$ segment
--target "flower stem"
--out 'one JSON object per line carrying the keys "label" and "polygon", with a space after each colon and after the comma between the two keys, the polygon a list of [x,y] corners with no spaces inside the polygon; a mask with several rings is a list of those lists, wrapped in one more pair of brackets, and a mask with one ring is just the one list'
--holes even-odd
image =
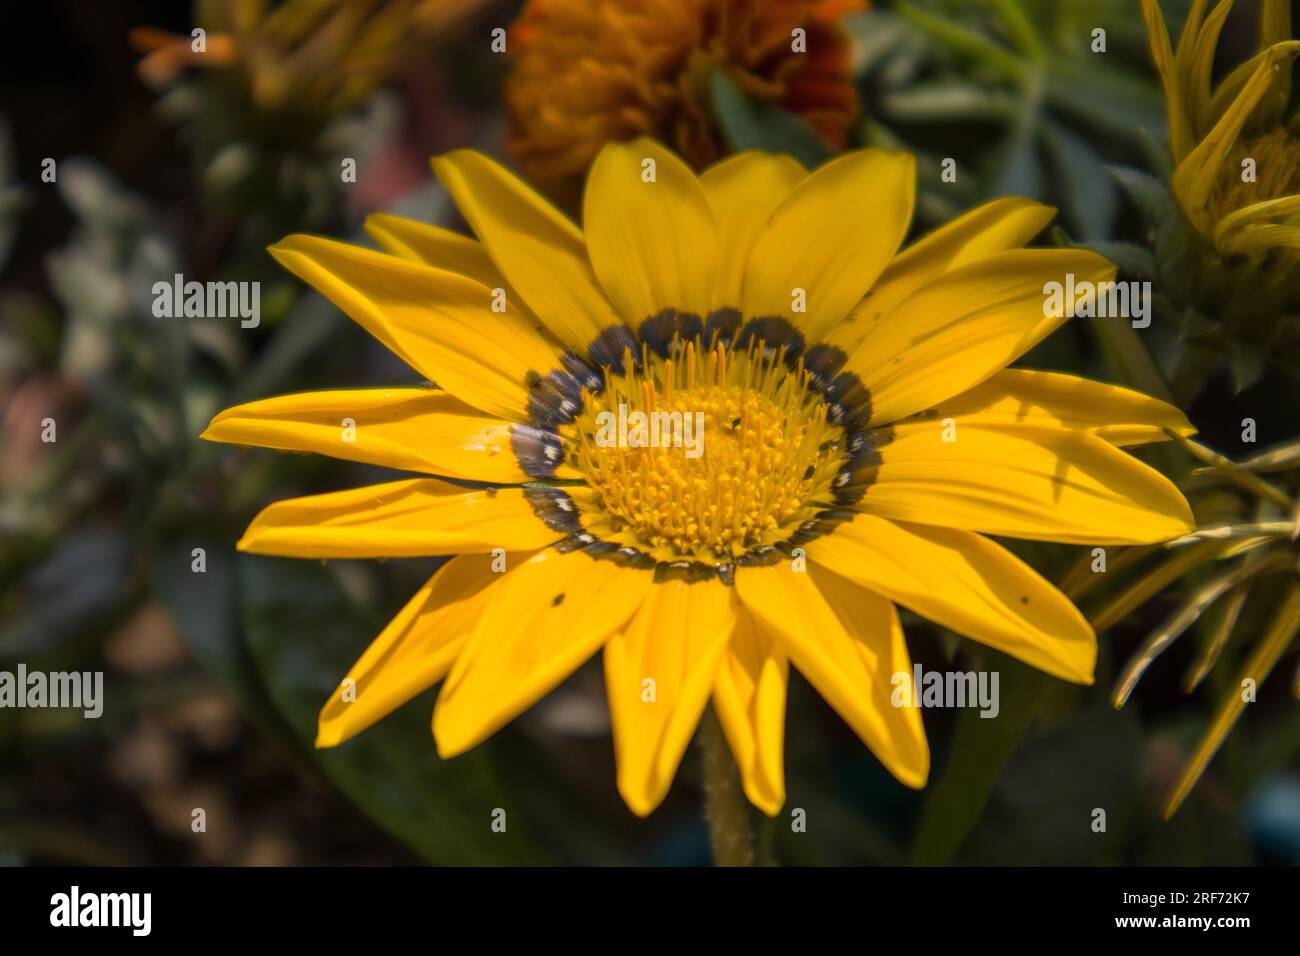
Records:
{"label": "flower stem", "polygon": [[711,847],[715,866],[750,866],[754,863],[749,821],[749,811],[735,764],[716,714],[710,706],[703,716],[699,727],[698,740],[702,756],[706,816],[709,824]]}

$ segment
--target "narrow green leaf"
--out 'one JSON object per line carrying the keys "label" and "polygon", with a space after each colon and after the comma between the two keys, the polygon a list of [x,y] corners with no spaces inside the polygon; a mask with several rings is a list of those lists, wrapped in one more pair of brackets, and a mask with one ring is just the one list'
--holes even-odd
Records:
{"label": "narrow green leaf", "polygon": [[1064,125],[1044,117],[1040,134],[1057,171],[1057,180],[1063,184],[1063,204],[1070,220],[1085,240],[1098,240],[1111,235],[1119,205],[1115,183],[1098,153],[1088,142]]}
{"label": "narrow green leaf", "polygon": [[1257,349],[1244,343],[1238,342],[1231,358],[1231,369],[1235,391],[1239,393],[1245,390],[1257,382],[1263,374],[1265,364],[1263,354]]}
{"label": "narrow green leaf", "polygon": [[982,171],[986,195],[992,197],[1012,195],[1040,199],[1045,197],[1045,177],[1038,149],[1037,128],[1038,117],[1031,98],[1027,98],[1022,113],[1000,144],[993,150]]}
{"label": "narrow green leaf", "polygon": [[1198,588],[1186,602],[1163,624],[1148,636],[1143,644],[1127,663],[1112,692],[1112,703],[1118,709],[1124,705],[1138,682],[1154,660],[1191,626],[1219,598],[1251,577],[1279,569],[1290,559],[1285,553],[1277,552],[1256,563],[1243,563]]}
{"label": "narrow green leaf", "polygon": [[1094,240],[1079,244],[1084,248],[1093,251],[1115,263],[1120,274],[1146,280],[1155,280],[1157,265],[1154,255],[1149,248],[1131,242],[1099,240]]}
{"label": "narrow green leaf", "polygon": [[1275,446],[1249,458],[1236,463],[1235,469],[1258,472],[1268,472],[1286,470],[1300,466],[1300,441],[1292,441]]}
{"label": "narrow green leaf", "polygon": [[1248,491],[1274,503],[1284,511],[1289,513],[1297,506],[1294,500],[1282,490],[1252,472],[1240,470],[1232,460],[1187,437],[1166,429],[1168,436],[1201,461],[1217,470],[1220,475]]}
{"label": "narrow green leaf", "polygon": [[911,865],[944,865],[953,858],[979,819],[996,782],[1025,737],[1052,700],[1059,681],[1000,654],[989,666],[1000,673],[1000,713],[996,719],[980,718],[978,709],[965,708],[958,715],[947,764],[929,789],[909,855]]}
{"label": "narrow green leaf", "polygon": [[1017,107],[1017,100],[1008,94],[964,81],[941,81],[920,84],[888,93],[880,99],[885,115],[907,122],[964,121],[990,120],[1005,122],[1013,118]]}
{"label": "narrow green leaf", "polygon": [[1098,610],[1089,615],[1089,619],[1096,631],[1101,633],[1171,584],[1201,564],[1214,559],[1225,548],[1221,542],[1200,542],[1177,552],[1125,588],[1122,592]]}
{"label": "narrow green leaf", "polygon": [[1186,693],[1193,692],[1211,671],[1227,644],[1239,620],[1251,588],[1248,583],[1235,589],[1217,609],[1204,643],[1185,675],[1183,686]]}
{"label": "narrow green leaf", "polygon": [[710,74],[710,91],[715,118],[732,150],[756,149],[774,153],[787,153],[809,168],[821,165],[830,155],[830,149],[815,130],[799,117],[776,105],[753,102],[723,70],[716,68]]}
{"label": "narrow green leaf", "polygon": [[516,819],[499,834],[491,831],[493,809],[514,807],[495,785],[487,744],[449,762],[439,761],[429,726],[433,703],[430,692],[418,697],[338,748],[314,749],[317,713],[353,662],[382,627],[385,618],[358,605],[345,594],[329,567],[313,562],[240,556],[238,571],[244,629],[259,676],[301,746],[352,802],[430,862],[449,865],[518,863],[533,860],[533,852]]}
{"label": "narrow green leaf", "polygon": [[1086,58],[1053,57],[1046,60],[1045,95],[1051,106],[1099,130],[1137,141],[1144,131],[1162,130],[1165,120],[1163,99],[1157,89],[1143,77],[1094,62],[1110,58],[1090,56]]}
{"label": "narrow green leaf", "polygon": [[1258,686],[1263,683],[1300,629],[1300,583],[1290,587],[1263,637],[1255,644],[1237,679],[1220,702],[1203,737],[1182,772],[1165,808],[1165,819],[1172,817],[1206,769],[1245,708],[1247,698],[1240,692],[1244,681],[1250,679]]}
{"label": "narrow green leaf", "polygon": [[1161,180],[1147,173],[1127,167],[1112,165],[1107,167],[1120,186],[1136,206],[1149,228],[1156,229],[1174,211],[1174,201],[1167,185]]}

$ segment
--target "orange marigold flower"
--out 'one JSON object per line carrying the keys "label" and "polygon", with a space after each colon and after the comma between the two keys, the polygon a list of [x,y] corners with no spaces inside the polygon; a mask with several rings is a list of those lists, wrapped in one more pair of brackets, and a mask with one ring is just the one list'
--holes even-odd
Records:
{"label": "orange marigold flower", "polygon": [[[514,66],[505,89],[510,125],[507,147],[527,176],[565,205],[575,206],[584,173],[604,142],[649,134],[669,144],[698,169],[709,165],[726,152],[709,111],[709,73],[719,66],[755,100],[780,105],[805,119],[833,148],[842,149],[859,105],[850,72],[850,41],[839,23],[845,15],[866,9],[866,0],[602,0],[528,0],[511,28],[507,44]],[[794,30],[802,28],[805,52],[795,51]]]}

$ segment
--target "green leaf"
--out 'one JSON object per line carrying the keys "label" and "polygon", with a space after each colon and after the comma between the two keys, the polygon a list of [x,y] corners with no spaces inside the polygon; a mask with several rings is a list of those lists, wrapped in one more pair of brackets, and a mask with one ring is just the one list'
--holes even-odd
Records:
{"label": "green leaf", "polygon": [[1138,209],[1149,228],[1156,229],[1174,212],[1174,201],[1169,189],[1163,181],[1146,173],[1127,167],[1111,165],[1108,169]]}
{"label": "green leaf", "polygon": [[[1107,361],[1120,383],[1166,401],[1173,401],[1168,383],[1154,360],[1138,330],[1133,328],[1131,322],[1095,316],[1087,320],[1101,346]],[[1053,231],[1053,237],[1057,244],[1063,246],[1071,245],[1060,229]]]}
{"label": "green leaf", "polygon": [[1254,347],[1248,344],[1238,342],[1231,360],[1231,369],[1235,393],[1240,393],[1257,382],[1264,372],[1264,359],[1262,353]]}
{"label": "green leaf", "polygon": [[1167,182],[1171,180],[1174,172],[1174,166],[1168,148],[1159,141],[1151,130],[1144,128],[1140,130],[1139,143],[1142,153],[1149,166],[1160,179]]}
{"label": "green leaf", "polygon": [[855,44],[854,60],[856,69],[862,73],[867,73],[894,61],[901,57],[914,61],[918,58],[924,47],[924,42],[917,30],[891,11],[874,9],[866,13],[846,16],[840,24]]}
{"label": "green leaf", "polygon": [[982,173],[986,196],[1024,196],[1030,198],[1042,198],[1045,194],[1045,178],[1038,147],[1038,127],[1041,120],[1041,102],[1039,85],[1035,82],[1026,86],[1020,99],[1016,120],[986,161]]}
{"label": "green leaf", "polygon": [[832,152],[816,131],[799,117],[776,105],[754,102],[722,69],[716,68],[710,74],[710,91],[715,118],[732,150],[756,149],[768,152],[789,154],[808,168],[816,167],[829,158]]}
{"label": "green leaf", "polygon": [[1063,204],[1070,220],[1085,240],[1098,240],[1111,235],[1119,204],[1115,184],[1098,154],[1089,143],[1065,126],[1045,118],[1042,125],[1043,141],[1053,161],[1062,187]]}
{"label": "green leaf", "polygon": [[1147,280],[1154,280],[1157,272],[1157,263],[1151,250],[1135,243],[1120,241],[1097,240],[1081,243],[1081,247],[1091,250],[1115,263],[1120,274]]}
{"label": "green leaf", "polygon": [[1194,307],[1189,307],[1184,310],[1182,321],[1179,328],[1179,337],[1181,341],[1191,343],[1212,342],[1217,335],[1222,331],[1222,325],[1216,318]]}
{"label": "green leaf", "polygon": [[[975,863],[985,866],[1119,865],[1129,861],[1134,851],[1134,821],[1146,818],[1142,769],[1148,757],[1139,717],[1133,711],[1117,712],[1097,702],[1085,707],[1073,702],[1051,715],[1051,722],[1033,729],[1000,776],[981,817],[952,863],[959,866]],[[1105,831],[1095,829],[1099,808],[1106,812]]]}
{"label": "green leaf", "polygon": [[992,120],[1003,122],[1013,117],[1017,108],[1017,100],[1007,93],[989,89],[964,81],[940,81],[917,85],[887,94],[880,99],[884,112],[893,118],[907,122],[962,121]]}
{"label": "green leaf", "polygon": [[1000,671],[1000,713],[996,719],[981,718],[977,708],[964,708],[958,715],[946,765],[928,791],[908,861],[914,865],[943,865],[950,861],[979,819],[996,782],[1024,738],[1052,698],[1053,685],[1058,684],[1053,678],[992,651],[987,669]]}
{"label": "green leaf", "polygon": [[955,54],[999,75],[1002,79],[1021,85],[1032,69],[1028,63],[1007,50],[980,32],[946,17],[929,13],[909,3],[897,2],[895,8],[908,22],[939,46],[945,47]]}
{"label": "green leaf", "polygon": [[1164,123],[1163,99],[1155,87],[1143,77],[1097,64],[1092,61],[1106,58],[1090,57],[1082,60],[1054,56],[1047,61],[1048,70],[1045,85],[1046,99],[1055,108],[1097,129],[1140,143],[1144,131],[1162,130]]}
{"label": "green leaf", "polygon": [[[385,618],[362,607],[345,593],[333,569],[313,562],[239,556],[238,571],[244,628],[261,681],[302,747],[352,803],[430,862],[451,865],[528,863],[535,858],[515,806],[499,788],[490,767],[490,742],[448,763],[438,759],[430,728],[433,693],[422,694],[355,738],[335,748],[316,750],[313,746],[318,711],[354,661],[383,626]],[[496,808],[506,809],[507,832],[494,834],[490,825]]]}
{"label": "green leaf", "polygon": [[[231,542],[197,537],[160,546],[153,559],[151,582],[158,597],[168,611],[186,648],[205,671],[215,679],[259,729],[287,741],[294,739],[289,726],[274,706],[259,676],[252,655],[241,634],[235,565],[236,553]],[[195,571],[193,549],[203,548],[204,571]]]}
{"label": "green leaf", "polygon": [[1129,321],[1110,318],[1094,317],[1087,320],[1098,339],[1108,362],[1120,382],[1154,397],[1167,401],[1173,401],[1169,386],[1146,346],[1142,337]]}

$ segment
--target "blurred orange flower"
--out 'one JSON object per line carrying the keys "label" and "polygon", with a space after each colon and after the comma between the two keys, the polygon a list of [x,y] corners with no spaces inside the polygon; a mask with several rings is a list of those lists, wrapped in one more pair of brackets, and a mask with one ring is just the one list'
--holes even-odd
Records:
{"label": "blurred orange flower", "polygon": [[698,169],[705,167],[725,153],[709,110],[709,73],[719,66],[755,100],[780,105],[805,119],[833,148],[842,149],[859,104],[850,73],[850,41],[839,23],[845,15],[866,10],[866,0],[575,0],[527,0],[506,41],[514,66],[505,91],[510,127],[506,147],[528,177],[563,204],[575,206],[586,169],[605,142],[649,134],[669,144]]}

